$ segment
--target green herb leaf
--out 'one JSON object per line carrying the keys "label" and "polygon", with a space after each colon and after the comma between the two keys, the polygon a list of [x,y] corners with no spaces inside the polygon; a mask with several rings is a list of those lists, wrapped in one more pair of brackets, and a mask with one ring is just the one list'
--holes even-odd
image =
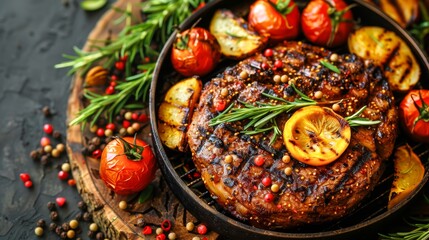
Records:
{"label": "green herb leaf", "polygon": [[107,0],[83,0],[80,4],[81,8],[84,10],[89,11],[93,11],[98,10],[105,6],[107,2]]}
{"label": "green herb leaf", "polygon": [[322,60],[321,59],[320,64],[332,71],[338,74],[340,74],[341,73],[339,69],[334,65],[326,61]]}
{"label": "green herb leaf", "polygon": [[146,188],[141,191],[139,196],[138,203],[140,203],[140,204],[145,202],[151,198],[153,193],[153,190],[154,188],[152,184],[149,184]]}

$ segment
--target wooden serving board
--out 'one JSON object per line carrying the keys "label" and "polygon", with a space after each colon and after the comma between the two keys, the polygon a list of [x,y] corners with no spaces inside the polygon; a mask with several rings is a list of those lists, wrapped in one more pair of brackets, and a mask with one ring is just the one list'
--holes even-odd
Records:
{"label": "wooden serving board", "polygon": [[[169,189],[159,170],[156,178],[153,182],[154,189],[152,198],[142,204],[138,203],[138,195],[124,196],[116,195],[104,185],[98,174],[99,160],[83,155],[82,150],[90,138],[89,133],[81,131],[81,126],[68,126],[67,135],[67,148],[72,169],[73,176],[77,183],[77,188],[82,198],[87,204],[94,220],[109,239],[156,239],[155,231],[166,218],[172,222],[171,232],[175,232],[178,239],[191,239],[196,236],[209,239],[219,239],[219,235],[211,230],[205,235],[200,235],[195,232],[188,232],[185,227],[187,222],[191,221],[197,224],[198,220],[187,211],[185,206],[181,204]],[[88,40],[83,49],[90,52],[92,44],[91,40],[99,40],[114,39],[124,26],[112,23],[122,15],[111,7],[103,16],[89,35]],[[78,112],[83,107],[82,96],[84,79],[77,73],[71,85],[72,89],[69,99],[67,113],[67,121],[69,122],[76,117]],[[113,5],[121,9],[132,8],[135,18],[140,20],[140,5],[138,0],[120,0]],[[152,235],[142,235],[142,227],[137,226],[138,218],[142,220],[154,230]],[[151,144],[150,126],[143,128],[142,138]],[[122,199],[129,203],[127,210],[121,210],[118,205]]]}

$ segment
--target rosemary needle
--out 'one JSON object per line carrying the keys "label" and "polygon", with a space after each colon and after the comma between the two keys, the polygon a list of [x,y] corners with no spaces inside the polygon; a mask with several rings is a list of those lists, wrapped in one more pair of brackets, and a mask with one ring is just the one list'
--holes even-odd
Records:
{"label": "rosemary needle", "polygon": [[[137,65],[138,62],[146,57],[153,59],[157,57],[159,51],[163,46],[172,32],[189,16],[192,14],[192,10],[196,8],[205,1],[201,0],[148,0],[143,2],[141,6],[142,12],[145,17],[145,21],[134,25],[130,25],[131,13],[131,9],[121,10],[116,9],[116,11],[122,11],[123,15],[117,20],[125,20],[127,24],[118,35],[118,38],[109,41],[91,40],[96,46],[93,51],[86,52],[76,47],[74,48],[75,56],[69,55],[63,56],[70,60],[55,65],[56,68],[70,68],[69,75],[79,71],[82,75],[94,65],[104,63],[104,67],[110,69],[115,61],[123,56],[127,56],[126,81],[120,83],[115,87],[116,93],[109,95],[99,95],[85,90],[84,97],[89,100],[89,104],[78,113],[77,117],[69,123],[72,125],[90,122],[92,126],[100,116],[105,116],[112,120],[113,115],[119,113],[121,108],[140,107],[147,102],[147,95],[154,68],[154,64],[149,64],[138,66],[147,72],[133,72],[129,71],[131,65]],[[129,103],[133,98],[137,103]]]}

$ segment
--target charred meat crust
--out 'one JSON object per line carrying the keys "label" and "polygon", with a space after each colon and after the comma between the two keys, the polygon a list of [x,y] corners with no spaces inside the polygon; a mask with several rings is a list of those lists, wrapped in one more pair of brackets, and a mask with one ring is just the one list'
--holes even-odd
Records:
{"label": "charred meat crust", "polygon": [[[397,132],[396,110],[392,93],[381,72],[369,62],[364,62],[354,55],[346,54],[340,55],[334,63],[342,73],[338,74],[319,64],[321,59],[327,61],[333,53],[325,49],[298,42],[286,42],[273,48],[274,56],[268,57],[258,54],[246,59],[231,67],[205,85],[198,105],[188,131],[188,140],[194,161],[203,178],[205,185],[219,204],[238,218],[245,220],[258,227],[271,229],[278,228],[291,228],[309,224],[318,224],[338,219],[350,212],[373,188],[383,171],[383,162],[391,155]],[[297,97],[289,85],[292,81],[305,95],[314,98],[314,91],[322,91],[324,101],[341,100],[339,114],[345,117],[354,113],[362,106],[367,105],[364,116],[373,120],[380,120],[381,124],[374,126],[353,128],[350,144],[340,158],[328,165],[320,167],[313,167],[292,159],[288,161],[282,161],[282,157],[287,153],[281,137],[270,145],[271,133],[250,136],[239,133],[245,122],[224,123],[213,127],[209,126],[210,119],[219,114],[215,108],[216,102],[221,100],[239,106],[239,100],[244,102],[269,101],[266,97],[261,96],[261,92],[268,92],[291,101]],[[262,184],[263,177],[269,177],[279,188],[275,192]],[[255,166],[253,159],[260,155],[266,157],[263,166]],[[285,114],[277,119],[280,130],[291,115]],[[274,201],[264,202],[264,196],[269,193],[274,194]],[[274,60],[282,60],[282,68],[274,68]],[[228,96],[220,94],[223,88],[228,90]],[[284,170],[289,166],[293,171],[287,175]],[[281,76],[281,81],[274,82],[275,75]]]}

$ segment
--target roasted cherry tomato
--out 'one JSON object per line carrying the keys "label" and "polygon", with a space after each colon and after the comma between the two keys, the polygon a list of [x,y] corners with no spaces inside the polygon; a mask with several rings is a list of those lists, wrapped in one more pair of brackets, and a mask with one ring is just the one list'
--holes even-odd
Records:
{"label": "roasted cherry tomato", "polygon": [[303,9],[301,20],[302,30],[306,38],[313,43],[321,46],[332,47],[336,47],[346,43],[348,36],[352,30],[354,25],[352,12],[350,10],[352,5],[348,5],[342,0],[313,0]]}
{"label": "roasted cherry tomato", "polygon": [[429,90],[425,90],[412,90],[405,96],[400,105],[399,111],[399,115],[401,123],[404,129],[409,136],[414,140],[422,142],[429,142]]}
{"label": "roasted cherry tomato", "polygon": [[251,5],[248,17],[248,22],[255,30],[261,34],[269,34],[271,39],[276,40],[288,40],[296,38],[298,36],[300,29],[300,13],[296,5],[293,0],[258,0]]}
{"label": "roasted cherry tomato", "polygon": [[122,138],[116,138],[108,143],[104,149],[101,157],[99,170],[100,176],[107,186],[113,190],[116,194],[132,194],[140,191],[150,184],[155,177],[156,165],[156,161],[150,146],[142,140],[129,137]]}
{"label": "roasted cherry tomato", "polygon": [[221,56],[219,44],[213,35],[208,31],[202,28],[195,27],[178,34],[174,43],[171,55],[171,59],[174,69],[181,74],[187,77],[197,75],[202,76],[212,71],[218,62]]}

